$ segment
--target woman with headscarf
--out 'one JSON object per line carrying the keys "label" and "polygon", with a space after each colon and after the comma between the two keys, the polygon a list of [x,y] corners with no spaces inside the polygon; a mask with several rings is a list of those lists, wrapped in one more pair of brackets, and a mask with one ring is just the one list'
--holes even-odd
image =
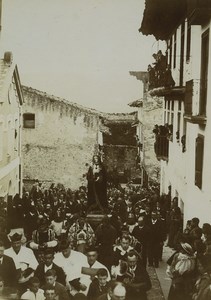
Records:
{"label": "woman with headscarf", "polygon": [[179,252],[175,254],[172,262],[170,266],[167,271],[167,274],[171,277],[172,281],[168,297],[168,300],[191,300],[193,291],[196,273],[196,259],[192,248],[190,244],[186,243],[181,243]]}

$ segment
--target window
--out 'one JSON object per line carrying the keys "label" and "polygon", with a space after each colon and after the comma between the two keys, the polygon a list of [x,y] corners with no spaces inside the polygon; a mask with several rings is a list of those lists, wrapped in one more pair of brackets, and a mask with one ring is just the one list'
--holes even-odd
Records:
{"label": "window", "polygon": [[171,69],[172,67],[172,38],[171,36],[170,43],[169,50],[170,48],[169,53],[169,64]]}
{"label": "window", "polygon": [[195,159],[195,185],[198,186],[201,190],[202,186],[202,182],[203,164],[204,146],[204,136],[200,135],[198,135],[198,137],[196,139]]}
{"label": "window", "polygon": [[12,132],[12,122],[10,121],[8,121],[8,125],[7,138],[8,142],[7,140],[8,144],[7,145],[7,153],[10,157],[12,155],[13,143],[13,138],[14,138],[12,134],[13,130]]}
{"label": "window", "polygon": [[174,34],[174,51],[173,64],[173,68],[176,68],[176,63],[177,49],[177,30]]}
{"label": "window", "polygon": [[183,86],[183,82],[184,66],[184,38],[185,28],[185,24],[183,21],[181,28],[181,40],[180,55],[180,86]]}
{"label": "window", "polygon": [[35,114],[29,113],[25,113],[23,116],[23,127],[26,128],[35,128]]}
{"label": "window", "polygon": [[206,111],[207,93],[207,88],[208,70],[208,66],[209,48],[209,30],[208,30],[202,35],[201,62],[201,80],[200,97],[200,101],[199,114],[202,115],[206,115]]}
{"label": "window", "polygon": [[188,24],[187,33],[187,39],[186,54],[186,61],[187,63],[190,59],[191,42],[191,28],[190,24]]}
{"label": "window", "polygon": [[4,123],[0,122],[0,162],[2,160],[3,156],[3,124]]}

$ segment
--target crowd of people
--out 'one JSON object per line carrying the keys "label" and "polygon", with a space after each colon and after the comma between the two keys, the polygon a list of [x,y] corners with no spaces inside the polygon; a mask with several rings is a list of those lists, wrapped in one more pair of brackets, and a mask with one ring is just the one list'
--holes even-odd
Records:
{"label": "crowd of people", "polygon": [[211,225],[205,224],[200,228],[198,219],[194,218],[188,222],[183,232],[182,216],[176,196],[171,202],[171,189],[167,195],[159,196],[159,191],[157,187],[145,188],[131,184],[125,186],[108,184],[107,193],[108,204],[106,208],[107,212],[96,222],[90,216],[86,186],[81,186],[78,190],[74,191],[59,184],[53,184],[48,188],[42,183],[36,182],[30,191],[24,191],[22,198],[18,195],[8,201],[7,205],[1,204],[0,213],[0,299],[53,300],[83,299],[94,300],[125,299],[130,300],[147,299],[147,293],[151,288],[151,281],[147,271],[148,267],[158,268],[162,257],[164,243],[175,250],[174,254],[168,261],[168,275],[173,279],[168,299],[200,300],[209,299],[200,297],[206,284],[206,294],[210,296],[210,280],[211,268],[210,257]]}

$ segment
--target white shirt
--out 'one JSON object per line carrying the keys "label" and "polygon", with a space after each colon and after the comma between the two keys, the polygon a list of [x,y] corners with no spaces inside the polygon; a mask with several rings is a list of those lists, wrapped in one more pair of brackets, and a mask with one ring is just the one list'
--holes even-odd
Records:
{"label": "white shirt", "polygon": [[[80,279],[80,283],[83,284],[87,286],[87,289],[84,291],[79,291],[85,294],[86,295],[87,295],[90,285],[92,281],[89,275],[82,274]],[[86,263],[87,264],[83,265],[83,267],[96,269],[102,269],[100,268],[106,269],[108,273],[108,277],[107,281],[110,281],[111,279],[110,274],[108,270],[104,265],[97,261],[90,267],[90,265],[89,265],[87,260],[86,259]]]}
{"label": "white shirt", "polygon": [[28,290],[21,296],[21,299],[28,300],[43,300],[45,299],[44,292],[42,289],[39,289],[37,293],[35,295],[32,291]]}
{"label": "white shirt", "polygon": [[46,274],[47,271],[52,269],[52,265],[53,265],[52,263],[49,267],[45,265],[44,266],[44,271]]}
{"label": "white shirt", "polygon": [[66,276],[66,281],[68,282],[81,277],[81,268],[86,265],[87,258],[85,255],[77,251],[71,250],[70,256],[67,258],[65,258],[61,252],[55,254],[54,261],[54,263],[63,269],[67,277]]}
{"label": "white shirt", "polygon": [[11,246],[9,249],[4,250],[4,254],[12,258],[15,264],[17,270],[18,269],[22,269],[22,266],[26,264],[28,267],[34,269],[32,270],[36,270],[38,263],[32,250],[23,246],[21,246],[20,250],[17,255],[16,253]]}

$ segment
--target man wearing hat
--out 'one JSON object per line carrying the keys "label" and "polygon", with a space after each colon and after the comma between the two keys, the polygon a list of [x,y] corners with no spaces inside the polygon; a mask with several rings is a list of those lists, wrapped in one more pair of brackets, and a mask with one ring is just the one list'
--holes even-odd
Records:
{"label": "man wearing hat", "polygon": [[168,274],[172,279],[172,283],[169,291],[168,300],[181,299],[189,300],[193,299],[190,296],[192,292],[194,285],[193,287],[195,273],[196,259],[192,248],[190,244],[186,243],[180,243],[180,248],[179,252],[174,255],[173,260],[170,266],[170,268],[168,268]]}

